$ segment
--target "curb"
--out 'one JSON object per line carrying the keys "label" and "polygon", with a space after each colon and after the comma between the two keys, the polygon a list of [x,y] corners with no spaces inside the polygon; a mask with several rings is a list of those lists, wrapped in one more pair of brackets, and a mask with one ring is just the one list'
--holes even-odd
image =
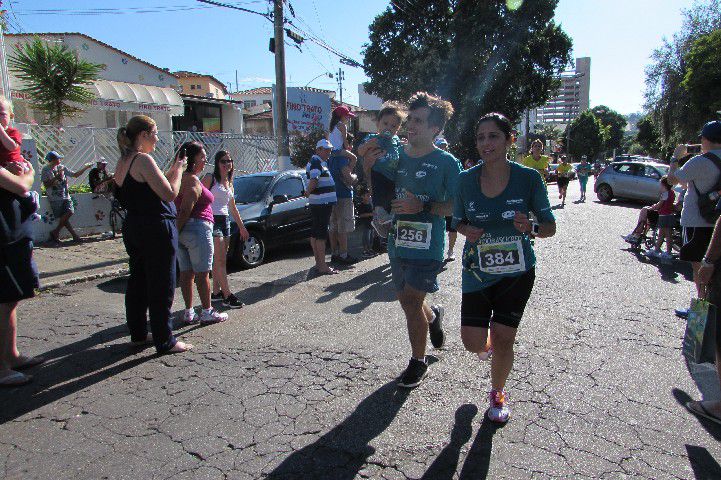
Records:
{"label": "curb", "polygon": [[105,278],[109,278],[128,275],[129,273],[129,267],[112,270],[108,270],[97,273],[84,276],[71,278],[44,283],[37,291],[42,292],[52,289],[65,286],[92,281]]}

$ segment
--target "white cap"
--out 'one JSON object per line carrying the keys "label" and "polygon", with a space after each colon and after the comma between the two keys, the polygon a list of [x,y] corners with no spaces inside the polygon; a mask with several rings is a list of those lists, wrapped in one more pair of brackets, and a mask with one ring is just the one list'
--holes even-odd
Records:
{"label": "white cap", "polygon": [[333,146],[329,140],[325,139],[322,139],[317,142],[316,147],[316,148],[320,148],[333,149]]}

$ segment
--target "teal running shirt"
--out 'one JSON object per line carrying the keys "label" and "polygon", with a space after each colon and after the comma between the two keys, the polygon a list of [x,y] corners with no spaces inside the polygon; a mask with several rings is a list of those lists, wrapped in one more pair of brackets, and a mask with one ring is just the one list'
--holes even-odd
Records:
{"label": "teal running shirt", "polygon": [[[452,201],[455,196],[458,182],[458,177],[462,169],[459,161],[450,153],[437,149],[422,157],[414,158],[407,155],[405,149],[401,149],[395,178],[396,198],[403,198],[406,190],[419,197],[424,202],[443,202]],[[388,253],[390,258],[421,259],[443,261],[445,246],[445,217],[424,212],[414,214],[395,215],[394,223],[388,238]]]}
{"label": "teal running shirt", "polygon": [[528,235],[519,232],[514,228],[513,219],[517,211],[526,214],[532,211],[540,223],[554,222],[555,218],[552,212],[545,186],[539,173],[535,170],[510,161],[511,170],[508,184],[504,191],[494,198],[488,198],[481,192],[480,183],[482,163],[460,174],[454,206],[453,227],[462,221],[485,231],[477,243],[473,244],[465,242],[462,259],[462,291],[466,293],[485,289],[504,277],[509,277],[521,275],[534,267],[536,262],[535,254]]}

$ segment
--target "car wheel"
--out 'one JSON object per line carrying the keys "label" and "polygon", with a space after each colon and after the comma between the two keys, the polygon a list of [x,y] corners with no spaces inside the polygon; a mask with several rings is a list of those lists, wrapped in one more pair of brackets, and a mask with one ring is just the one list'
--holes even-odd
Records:
{"label": "car wheel", "polygon": [[611,188],[608,184],[601,184],[597,189],[597,197],[601,203],[607,203],[611,201],[613,197],[613,192]]}
{"label": "car wheel", "polygon": [[244,242],[239,241],[236,247],[234,256],[237,264],[243,269],[253,268],[263,263],[265,255],[265,245],[262,239],[258,233],[250,231],[248,240]]}

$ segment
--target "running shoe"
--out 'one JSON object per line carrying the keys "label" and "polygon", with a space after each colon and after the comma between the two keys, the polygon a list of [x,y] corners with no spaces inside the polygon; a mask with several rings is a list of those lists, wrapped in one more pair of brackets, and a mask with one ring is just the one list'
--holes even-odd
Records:
{"label": "running shoe", "polygon": [[223,300],[223,296],[222,292],[216,293],[218,294],[211,293],[211,301]]}
{"label": "running shoe", "polygon": [[240,300],[233,294],[230,294],[229,296],[224,299],[223,298],[222,304],[224,307],[229,308],[235,309],[242,308],[245,304]]}
{"label": "running shoe", "polygon": [[492,347],[488,349],[490,350],[478,352],[477,355],[480,361],[485,361],[489,360],[492,356],[493,352],[493,348]]}
{"label": "running shoe", "polygon": [[689,314],[689,309],[676,309],[675,311],[675,315],[681,318],[687,318]]}
{"label": "running shoe", "polygon": [[442,322],[444,314],[444,307],[441,305],[432,305],[431,310],[435,313],[435,318],[433,322],[429,324],[429,334],[431,342],[434,348],[439,349],[444,346],[446,336],[443,328]]}
{"label": "running shoe", "polygon": [[414,388],[419,385],[427,374],[428,366],[426,362],[411,358],[408,366],[401,376],[401,377],[397,384],[400,388]]}
{"label": "running shoe", "polygon": [[190,309],[188,310],[184,310],[182,318],[182,324],[185,325],[190,325],[194,324],[198,322],[198,317],[195,311],[195,309]]}
{"label": "running shoe", "polygon": [[505,423],[508,421],[511,412],[508,406],[507,394],[505,390],[497,391],[499,390],[492,390],[489,394],[489,408],[487,412],[487,415],[490,420],[496,423]]}
{"label": "running shoe", "polygon": [[226,321],[228,318],[228,313],[221,313],[211,307],[210,312],[202,311],[200,317],[200,325],[206,325],[218,323]]}

